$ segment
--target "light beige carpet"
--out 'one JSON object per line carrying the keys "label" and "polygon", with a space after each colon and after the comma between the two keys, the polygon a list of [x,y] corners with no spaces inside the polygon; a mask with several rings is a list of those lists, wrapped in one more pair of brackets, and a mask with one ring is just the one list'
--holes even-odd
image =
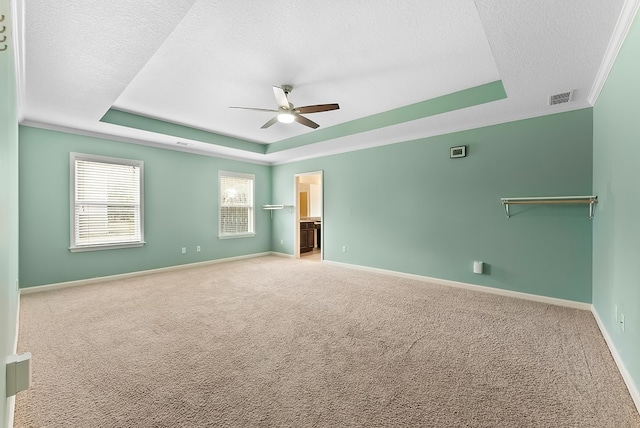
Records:
{"label": "light beige carpet", "polygon": [[33,388],[17,396],[15,427],[348,427],[416,426],[437,427],[639,427],[640,419],[591,314],[587,312],[374,274],[302,260],[265,257],[22,296],[19,350],[33,352]]}

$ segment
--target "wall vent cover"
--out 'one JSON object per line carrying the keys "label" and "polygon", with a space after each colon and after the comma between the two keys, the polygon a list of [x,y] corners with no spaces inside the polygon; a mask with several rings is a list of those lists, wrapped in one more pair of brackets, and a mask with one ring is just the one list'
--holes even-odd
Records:
{"label": "wall vent cover", "polygon": [[555,105],[570,102],[572,98],[573,94],[573,91],[569,91],[571,92],[566,92],[558,94],[552,95],[549,98],[549,105]]}

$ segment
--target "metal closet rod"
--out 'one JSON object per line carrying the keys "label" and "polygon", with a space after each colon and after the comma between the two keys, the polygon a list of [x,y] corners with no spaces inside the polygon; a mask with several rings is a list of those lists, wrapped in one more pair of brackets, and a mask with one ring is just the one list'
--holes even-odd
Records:
{"label": "metal closet rod", "polygon": [[526,204],[589,204],[589,218],[592,219],[594,215],[594,207],[598,202],[597,195],[587,195],[585,196],[569,196],[547,197],[528,197],[506,198],[501,198],[501,203],[504,205],[506,214],[509,219],[510,216],[509,205]]}

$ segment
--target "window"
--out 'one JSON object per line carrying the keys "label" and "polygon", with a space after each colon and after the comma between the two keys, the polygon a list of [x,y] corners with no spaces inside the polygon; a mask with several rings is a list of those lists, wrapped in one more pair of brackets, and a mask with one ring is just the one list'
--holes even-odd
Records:
{"label": "window", "polygon": [[219,216],[220,220],[219,227],[219,238],[227,238],[255,236],[254,221],[254,175],[220,171],[219,176],[220,193],[219,196]]}
{"label": "window", "polygon": [[143,161],[113,158],[75,153],[71,153],[71,227],[70,248],[71,252],[141,246],[144,242],[143,229]]}

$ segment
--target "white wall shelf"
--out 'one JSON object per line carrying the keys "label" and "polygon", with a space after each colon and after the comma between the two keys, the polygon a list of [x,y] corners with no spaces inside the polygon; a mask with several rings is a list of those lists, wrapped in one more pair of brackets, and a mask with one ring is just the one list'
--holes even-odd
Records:
{"label": "white wall shelf", "polygon": [[595,206],[598,202],[597,196],[593,195],[589,195],[585,196],[568,196],[546,197],[528,197],[506,198],[501,198],[501,203],[504,205],[506,214],[509,219],[510,216],[509,205],[524,204],[532,205],[533,204],[589,204],[589,218],[593,219]]}
{"label": "white wall shelf", "polygon": [[276,210],[281,210],[285,208],[289,208],[289,212],[293,212],[294,205],[273,204],[262,205],[262,209],[270,211],[271,217],[272,219],[273,217],[273,211]]}

